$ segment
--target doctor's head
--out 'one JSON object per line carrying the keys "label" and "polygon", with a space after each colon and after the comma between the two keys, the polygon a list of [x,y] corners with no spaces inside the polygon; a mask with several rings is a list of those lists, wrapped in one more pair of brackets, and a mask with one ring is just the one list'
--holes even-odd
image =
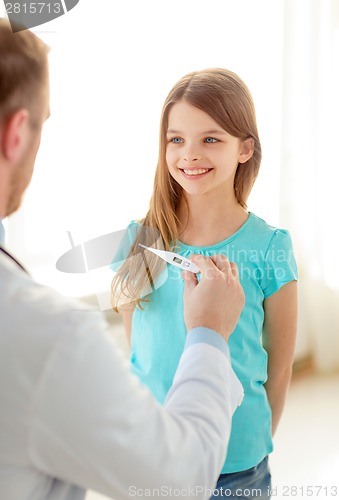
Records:
{"label": "doctor's head", "polygon": [[32,177],[35,159],[39,148],[42,128],[43,124],[49,115],[49,88],[47,46],[36,36],[28,30],[13,33],[9,21],[0,18],[0,217],[2,218],[13,213],[20,205],[22,196]]}

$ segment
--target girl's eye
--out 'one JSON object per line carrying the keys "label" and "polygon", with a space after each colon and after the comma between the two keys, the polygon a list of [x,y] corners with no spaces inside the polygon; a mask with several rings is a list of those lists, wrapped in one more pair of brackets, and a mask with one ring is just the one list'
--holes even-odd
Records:
{"label": "girl's eye", "polygon": [[219,142],[218,140],[212,137],[207,137],[205,140],[206,143],[214,143]]}
{"label": "girl's eye", "polygon": [[175,137],[169,140],[171,141],[168,142],[171,142],[175,144],[179,144],[183,142],[183,141],[184,140],[179,137]]}

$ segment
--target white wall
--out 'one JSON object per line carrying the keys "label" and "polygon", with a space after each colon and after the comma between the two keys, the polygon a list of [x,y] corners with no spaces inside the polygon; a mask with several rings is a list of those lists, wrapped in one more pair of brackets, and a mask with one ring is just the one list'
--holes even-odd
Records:
{"label": "white wall", "polygon": [[[55,261],[69,246],[67,231],[72,231],[75,242],[122,228],[132,219],[142,217],[147,209],[152,187],[158,147],[158,130],[161,107],[168,92],[177,79],[189,71],[215,66],[226,67],[238,73],[251,89],[257,109],[258,122],[263,148],[263,161],[260,175],[250,200],[250,209],[274,224],[279,224],[279,182],[281,126],[283,4],[283,2],[266,0],[212,0],[130,1],[122,2],[82,0],[69,14],[39,28],[39,33],[51,47],[51,118],[46,124],[33,182],[20,212],[12,217],[9,224],[9,245],[39,279],[62,288],[65,278],[54,270]],[[68,276],[66,287],[73,294],[72,278]]]}

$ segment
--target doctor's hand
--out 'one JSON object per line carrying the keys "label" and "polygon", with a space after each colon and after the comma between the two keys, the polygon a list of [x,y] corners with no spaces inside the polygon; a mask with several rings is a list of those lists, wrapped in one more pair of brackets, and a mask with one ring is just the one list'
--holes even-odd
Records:
{"label": "doctor's hand", "polygon": [[236,264],[229,261],[225,255],[215,255],[210,258],[200,255],[191,255],[190,258],[199,268],[201,272],[201,279],[199,283],[196,275],[186,270],[181,274],[185,281],[184,302],[184,318],[187,330],[197,327],[206,327],[215,331],[223,336],[227,340],[235,328],[242,310],[244,306],[245,300],[244,292],[239,280],[238,269]]}

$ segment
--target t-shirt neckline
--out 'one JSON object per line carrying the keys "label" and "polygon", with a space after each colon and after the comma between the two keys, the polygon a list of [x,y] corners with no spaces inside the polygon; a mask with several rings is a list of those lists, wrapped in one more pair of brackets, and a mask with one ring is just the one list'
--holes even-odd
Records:
{"label": "t-shirt neckline", "polygon": [[240,228],[234,233],[230,236],[223,240],[213,245],[205,246],[199,246],[189,245],[184,243],[179,240],[178,239],[177,244],[181,250],[185,249],[186,250],[205,250],[203,251],[214,250],[229,243],[238,237],[247,227],[251,222],[253,218],[253,213],[248,211],[248,218]]}

